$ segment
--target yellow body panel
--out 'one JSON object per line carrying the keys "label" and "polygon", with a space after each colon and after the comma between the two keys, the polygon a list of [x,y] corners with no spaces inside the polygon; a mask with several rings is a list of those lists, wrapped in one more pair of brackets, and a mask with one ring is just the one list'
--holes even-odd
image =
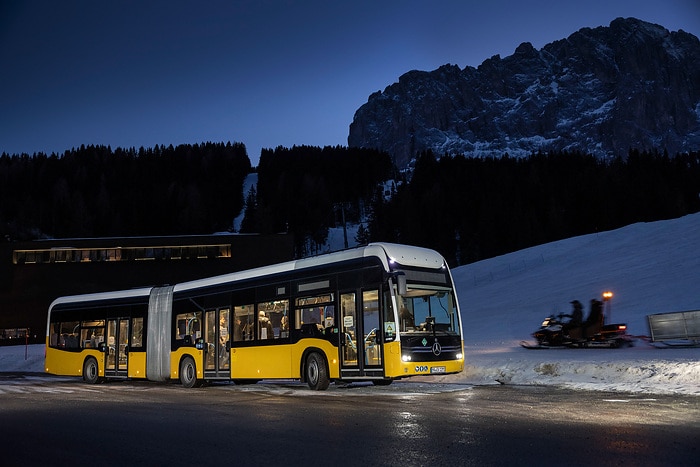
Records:
{"label": "yellow body panel", "polygon": [[297,369],[295,376],[292,369],[291,345],[272,345],[272,346],[232,348],[230,353],[231,357],[232,378],[251,379],[288,378],[299,378],[299,373]]}
{"label": "yellow body panel", "polygon": [[[301,377],[300,371],[304,350],[310,346],[317,348],[323,352],[328,360],[329,374],[330,378],[339,378],[339,371],[337,349],[327,341],[316,338],[312,343],[307,340],[296,344],[232,348],[230,353],[231,357],[231,379],[289,379]],[[92,356],[97,360],[100,377],[104,377],[104,353],[94,349],[87,349],[77,352],[61,350],[47,346],[45,364],[46,373],[64,376],[82,376],[83,363],[88,356]],[[187,346],[171,352],[170,365],[170,377],[178,380],[180,360],[186,355],[192,356],[197,366],[197,379],[204,379],[203,351]],[[146,378],[146,352],[130,352],[127,372],[129,378]]]}
{"label": "yellow body panel", "polygon": [[389,377],[395,377],[400,376],[403,372],[401,358],[401,347],[400,342],[395,341],[384,344],[385,366],[385,375]]}
{"label": "yellow body panel", "polygon": [[69,351],[52,348],[47,346],[46,351],[45,364],[44,368],[47,373],[62,376],[82,376],[83,365],[85,360],[88,356],[93,356],[97,360],[99,371],[99,376],[104,376],[104,354],[96,350]]}
{"label": "yellow body panel", "polygon": [[328,361],[330,378],[337,378],[339,374],[338,366],[337,349],[327,341],[320,339],[311,340],[306,339],[301,342],[294,344],[288,344],[253,347],[235,347],[231,349],[231,378],[236,379],[271,379],[278,378],[283,379],[300,378],[301,359],[306,348],[315,347],[323,351]]}
{"label": "yellow body panel", "polygon": [[[328,361],[330,379],[339,378],[339,365],[336,347],[322,339],[315,339],[311,342],[306,339],[296,344],[251,347],[235,347],[231,349],[231,379],[296,379],[301,377],[302,356],[307,347],[316,347],[324,353]],[[432,367],[444,367],[445,374],[462,372],[464,368],[464,360],[458,360],[427,362],[402,362],[400,352],[401,347],[399,342],[385,343],[384,350],[385,376],[392,378],[398,378],[415,375],[430,375]],[[95,349],[86,349],[79,352],[68,351],[47,347],[45,363],[45,372],[52,374],[66,376],[82,376],[83,363],[88,356],[94,357],[98,362],[99,376],[104,377],[104,354]],[[197,379],[203,379],[203,352],[190,347],[183,347],[171,353],[170,376],[174,379],[179,379],[179,365],[183,356],[188,355],[192,356],[197,366]],[[128,378],[146,378],[146,352],[133,352],[129,354]]]}
{"label": "yellow body panel", "polygon": [[128,378],[146,378],[146,352],[130,352],[128,356]]}

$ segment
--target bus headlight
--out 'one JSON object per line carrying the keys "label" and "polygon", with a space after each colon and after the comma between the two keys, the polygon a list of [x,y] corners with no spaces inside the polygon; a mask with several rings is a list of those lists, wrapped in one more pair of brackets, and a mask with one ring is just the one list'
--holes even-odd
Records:
{"label": "bus headlight", "polygon": [[411,356],[409,355],[402,355],[402,357],[401,357],[403,362],[410,362],[411,360]]}
{"label": "bus headlight", "polygon": [[463,354],[461,353],[457,353],[456,355],[456,359],[461,360],[463,359]]}

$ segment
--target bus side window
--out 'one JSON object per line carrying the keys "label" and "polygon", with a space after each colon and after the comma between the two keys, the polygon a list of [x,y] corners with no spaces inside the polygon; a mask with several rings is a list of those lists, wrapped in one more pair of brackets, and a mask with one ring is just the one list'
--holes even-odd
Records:
{"label": "bus side window", "polygon": [[133,318],[132,325],[131,347],[139,348],[143,347],[143,329],[144,317],[139,317],[137,318]]}
{"label": "bus side window", "polygon": [[79,337],[74,334],[68,334],[65,339],[66,343],[66,348],[75,349],[81,348],[80,347]]}
{"label": "bus side window", "polygon": [[202,312],[197,311],[195,312],[180,313],[175,316],[176,345],[194,345],[197,339],[201,337],[201,330]]}
{"label": "bus side window", "polygon": [[273,300],[261,302],[257,304],[258,316],[258,325],[257,338],[261,340],[270,339],[277,339],[283,337],[288,337],[288,320],[287,313],[289,309],[289,299],[283,299],[281,300]]}
{"label": "bus side window", "polygon": [[79,322],[69,322],[65,323],[61,323],[60,332],[59,342],[59,346],[69,349],[76,349],[80,348],[80,344],[78,332],[79,332]]}
{"label": "bus side window", "polygon": [[254,309],[254,305],[244,305],[240,306],[235,306],[234,309],[233,336],[233,341],[238,342],[252,340],[254,333],[254,322],[253,317]]}
{"label": "bus side window", "polygon": [[59,323],[51,323],[51,332],[50,336],[49,345],[51,347],[58,347],[59,337]]}

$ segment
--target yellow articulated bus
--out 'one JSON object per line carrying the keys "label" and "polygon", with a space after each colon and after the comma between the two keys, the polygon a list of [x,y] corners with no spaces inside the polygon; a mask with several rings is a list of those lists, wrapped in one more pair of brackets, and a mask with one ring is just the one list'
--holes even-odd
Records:
{"label": "yellow articulated bus", "polygon": [[242,385],[266,379],[298,379],[306,382],[312,390],[325,390],[331,382],[370,381],[377,385],[391,384],[392,380],[417,375],[461,373],[464,365],[461,317],[451,274],[443,257],[430,249],[395,244],[374,243],[364,247],[168,286],[56,298],[48,310],[45,372],[58,375],[81,376],[89,384],[112,378],[141,378],[156,381],[178,380],[187,388],[209,381],[231,380]]}

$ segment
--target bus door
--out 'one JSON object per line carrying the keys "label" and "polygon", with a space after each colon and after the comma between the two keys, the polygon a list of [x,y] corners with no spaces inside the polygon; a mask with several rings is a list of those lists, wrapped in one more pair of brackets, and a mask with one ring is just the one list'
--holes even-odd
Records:
{"label": "bus door", "polygon": [[213,310],[207,310],[205,313],[205,327],[204,340],[205,344],[204,365],[205,377],[230,377],[230,310],[226,307]]}
{"label": "bus door", "polygon": [[383,377],[383,365],[382,332],[379,303],[379,290],[368,290],[370,291],[343,293],[340,297],[340,368],[341,378],[349,379],[363,377]]}
{"label": "bus door", "polygon": [[128,359],[129,319],[127,318],[107,319],[105,355],[105,376],[127,376],[128,372]]}

